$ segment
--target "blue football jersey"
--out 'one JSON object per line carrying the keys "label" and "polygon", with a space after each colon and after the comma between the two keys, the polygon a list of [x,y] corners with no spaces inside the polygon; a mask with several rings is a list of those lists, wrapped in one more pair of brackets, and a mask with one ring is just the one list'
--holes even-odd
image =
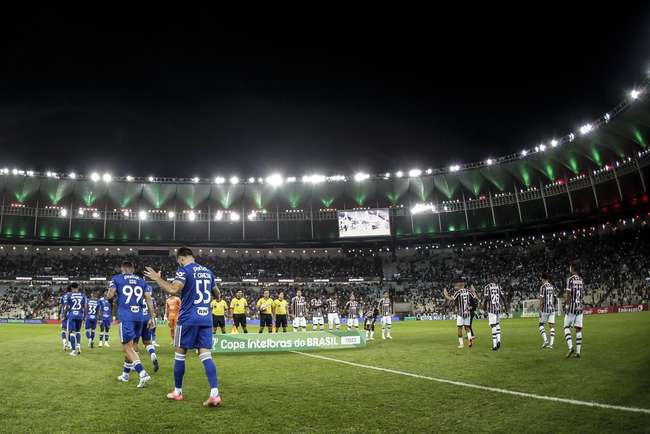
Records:
{"label": "blue football jersey", "polygon": [[88,299],[86,303],[87,319],[94,320],[98,319],[99,309],[98,311],[99,305],[97,304],[99,304],[98,300],[94,299]]}
{"label": "blue football jersey", "polygon": [[[148,322],[151,317],[146,301],[145,297],[143,296],[142,300],[142,304],[143,320]],[[151,296],[152,292],[152,288],[150,284],[146,284],[144,292],[150,294]]]}
{"label": "blue football jersey", "polygon": [[181,295],[181,305],[180,314],[178,320],[178,325],[212,326],[212,320],[210,314],[210,305],[212,297],[212,290],[215,285],[215,279],[211,270],[197,263],[191,263],[183,267],[178,267],[174,280],[184,283]]}
{"label": "blue football jersey", "polygon": [[144,290],[146,283],[143,278],[133,274],[117,274],[111,279],[110,288],[115,288],[117,297],[118,317],[121,321],[143,321],[142,308],[142,300],[144,296]]}
{"label": "blue football jersey", "polygon": [[65,312],[65,308],[67,304],[67,299],[70,293],[71,292],[67,292],[63,294],[60,299],[60,315],[62,316]]}
{"label": "blue football jersey", "polygon": [[111,306],[110,302],[103,297],[99,299],[98,303],[98,307],[101,314],[101,318],[104,319],[111,319],[112,317]]}
{"label": "blue football jersey", "polygon": [[68,308],[68,319],[82,319],[84,316],[84,307],[86,303],[86,297],[84,293],[78,292],[70,292],[66,297],[66,305]]}

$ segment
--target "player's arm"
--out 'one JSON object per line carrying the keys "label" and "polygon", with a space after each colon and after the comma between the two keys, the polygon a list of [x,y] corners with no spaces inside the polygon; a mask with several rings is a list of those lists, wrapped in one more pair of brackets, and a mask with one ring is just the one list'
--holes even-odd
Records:
{"label": "player's arm", "polygon": [[166,300],[165,302],[164,319],[165,320],[167,320],[168,316],[168,304]]}
{"label": "player's arm", "polygon": [[154,308],[151,293],[147,292],[144,293],[145,301],[146,302],[150,315],[150,319],[148,323],[148,328],[150,329],[155,327],[155,324],[156,312]]}
{"label": "player's arm", "polygon": [[112,279],[108,286],[108,288],[106,294],[106,299],[108,300],[112,299],[115,295],[116,291],[116,286]]}
{"label": "player's arm", "polygon": [[165,292],[171,295],[178,295],[182,290],[184,286],[184,282],[177,280],[173,280],[171,283],[162,278],[160,271],[156,272],[153,268],[149,267],[145,267],[144,275],[151,280],[152,280]]}
{"label": "player's arm", "polygon": [[447,288],[443,288],[443,294],[446,300],[447,299],[449,301],[454,301],[454,299],[453,297],[449,295]]}

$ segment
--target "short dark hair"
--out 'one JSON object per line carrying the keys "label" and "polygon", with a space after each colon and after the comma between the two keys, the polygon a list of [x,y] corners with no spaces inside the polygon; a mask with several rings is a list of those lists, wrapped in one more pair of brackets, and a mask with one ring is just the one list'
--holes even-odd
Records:
{"label": "short dark hair", "polygon": [[186,247],[182,247],[178,249],[176,255],[178,257],[183,257],[194,256],[192,251],[190,248]]}
{"label": "short dark hair", "polygon": [[126,260],[121,263],[121,267],[128,268],[135,268],[133,262],[128,260]]}
{"label": "short dark hair", "polygon": [[545,280],[549,280],[549,274],[546,272],[542,272],[541,274],[541,278]]}
{"label": "short dark hair", "polygon": [[69,288],[71,289],[75,289],[79,288],[79,284],[76,282],[72,282],[71,284],[70,282]]}
{"label": "short dark hair", "polygon": [[570,266],[573,271],[577,273],[578,271],[579,273],[579,262],[576,260],[574,260],[570,262]]}

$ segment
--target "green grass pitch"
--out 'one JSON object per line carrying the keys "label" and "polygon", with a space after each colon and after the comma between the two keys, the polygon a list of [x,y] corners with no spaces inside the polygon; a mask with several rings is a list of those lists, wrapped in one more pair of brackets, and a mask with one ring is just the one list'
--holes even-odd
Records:
{"label": "green grass pitch", "polygon": [[[224,405],[216,410],[201,407],[209,388],[197,355],[188,355],[183,402],[166,402],[165,395],[172,387],[173,352],[167,327],[158,327],[160,370],[145,389],[137,389],[135,377],[126,385],[115,380],[121,371],[122,359],[116,328],[112,332],[112,348],[87,349],[84,336],[81,357],[72,358],[61,350],[57,325],[0,325],[1,379],[0,432],[160,432],[263,433],[280,432],[327,433],[478,431],[523,432],[650,432],[650,414],[598,408],[528,398],[446,384],[288,353],[215,356]],[[629,407],[650,408],[650,312],[585,317],[583,359],[564,359],[566,347],[560,326],[556,331],[556,349],[542,350],[536,319],[502,320],[503,348],[497,353],[491,352],[490,331],[485,320],[474,322],[478,338],[473,349],[457,350],[455,324],[450,321],[405,322],[394,325],[393,341],[374,340],[366,349],[325,351],[310,353],[371,366],[387,368],[433,377],[541,395]],[[145,368],[152,366],[147,357],[143,357]]]}

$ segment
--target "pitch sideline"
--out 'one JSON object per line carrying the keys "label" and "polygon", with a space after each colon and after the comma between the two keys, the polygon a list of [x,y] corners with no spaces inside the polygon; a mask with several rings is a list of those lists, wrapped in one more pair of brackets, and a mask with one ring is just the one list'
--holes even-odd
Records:
{"label": "pitch sideline", "polygon": [[570,399],[509,390],[463,382],[426,376],[409,372],[367,365],[324,356],[296,351],[291,352],[300,355],[366,369],[406,376],[416,378],[447,384],[486,391],[540,400],[564,403],[574,405],[606,409],[646,414],[650,414],[650,409],[643,408],[622,406]]}

